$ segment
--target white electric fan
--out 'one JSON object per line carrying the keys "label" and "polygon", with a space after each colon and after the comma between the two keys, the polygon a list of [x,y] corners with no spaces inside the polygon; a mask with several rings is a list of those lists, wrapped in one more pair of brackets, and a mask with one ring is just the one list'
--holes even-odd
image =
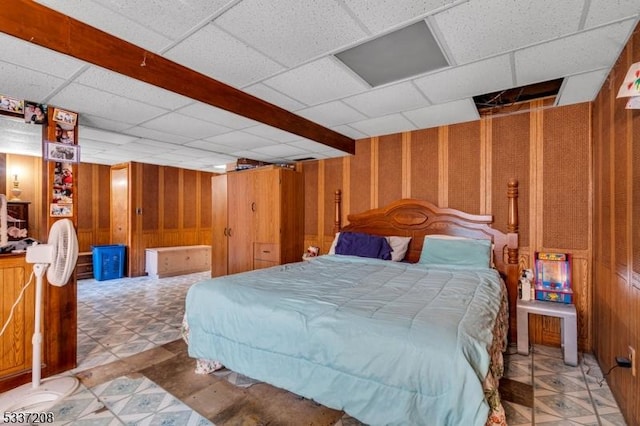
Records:
{"label": "white electric fan", "polygon": [[34,334],[32,340],[33,351],[32,374],[32,383],[23,385],[0,395],[0,412],[33,411],[41,411],[53,406],[56,402],[75,391],[79,383],[75,377],[60,377],[41,380],[41,364],[42,342],[41,323],[43,280],[44,273],[47,272],[47,279],[50,284],[60,287],[67,283],[75,267],[78,255],[78,241],[72,221],[68,219],[63,219],[55,222],[51,228],[47,244],[36,244],[27,248],[26,262],[33,264],[33,271],[36,277]]}

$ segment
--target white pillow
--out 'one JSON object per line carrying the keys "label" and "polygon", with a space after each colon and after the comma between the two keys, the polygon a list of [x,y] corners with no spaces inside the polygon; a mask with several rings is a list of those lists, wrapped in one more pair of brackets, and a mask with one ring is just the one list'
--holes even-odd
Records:
{"label": "white pillow", "polygon": [[391,261],[399,262],[403,260],[406,254],[410,242],[412,237],[390,236],[385,237],[392,249],[391,256]]}
{"label": "white pillow", "polygon": [[[458,240],[473,239],[473,238],[458,236],[442,234],[427,234],[429,235],[425,235],[425,239],[429,238],[440,239],[456,239]],[[491,245],[491,259],[490,264],[491,268],[495,268],[495,265],[493,256],[494,248],[495,244],[493,242]]]}
{"label": "white pillow", "polygon": [[335,253],[335,249],[339,238],[340,232],[335,233],[335,237],[330,247],[328,254],[330,255],[334,255]]}

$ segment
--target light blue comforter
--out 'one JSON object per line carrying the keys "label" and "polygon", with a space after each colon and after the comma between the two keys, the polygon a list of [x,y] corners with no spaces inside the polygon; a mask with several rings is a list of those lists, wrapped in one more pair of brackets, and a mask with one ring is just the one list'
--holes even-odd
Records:
{"label": "light blue comforter", "polygon": [[490,269],[471,270],[436,268],[350,256],[321,256],[308,261],[207,280],[191,286],[186,299],[187,320],[190,328],[189,356],[221,361],[229,369],[288,390],[332,408],[344,410],[352,416],[368,424],[437,425],[484,425],[490,409],[484,398],[482,383],[488,371],[490,360],[488,352],[492,339],[492,329],[500,306],[501,284],[497,271]]}

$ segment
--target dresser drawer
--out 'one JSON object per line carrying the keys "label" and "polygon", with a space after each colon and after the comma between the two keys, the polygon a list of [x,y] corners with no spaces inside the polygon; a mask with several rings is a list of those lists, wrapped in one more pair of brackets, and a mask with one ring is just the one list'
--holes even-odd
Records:
{"label": "dresser drawer", "polygon": [[275,262],[279,263],[280,257],[279,248],[279,244],[271,243],[259,243],[255,242],[254,245],[254,260],[261,260],[266,261]]}

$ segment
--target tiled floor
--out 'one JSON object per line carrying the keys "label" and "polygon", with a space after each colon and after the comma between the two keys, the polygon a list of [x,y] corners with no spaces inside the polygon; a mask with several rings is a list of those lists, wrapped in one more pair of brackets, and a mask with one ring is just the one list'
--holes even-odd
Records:
{"label": "tiled floor", "polygon": [[[83,280],[78,282],[78,366],[72,374],[135,354],[179,338],[186,291],[192,283],[209,276],[208,272],[177,277],[158,279],[144,277],[103,281]],[[505,377],[533,386],[534,408],[504,401],[509,425],[625,425],[624,421],[606,383],[599,384],[602,374],[594,357],[588,354],[581,356],[579,367],[570,367],[563,364],[560,349],[535,345],[529,356],[517,355],[512,347],[505,359]],[[91,425],[152,424],[175,425],[205,425],[212,424],[144,376],[127,375],[90,388],[81,385],[74,395],[65,399],[53,408],[56,424]],[[335,426],[354,426],[360,423],[346,415]]]}
{"label": "tiled floor", "polygon": [[515,347],[510,347],[509,354],[505,358],[505,377],[520,382],[533,385],[533,408],[503,401],[510,426],[525,425],[600,425],[605,426],[626,424],[606,382],[602,382],[602,373],[594,356],[590,354],[581,354],[578,367],[564,365],[561,349],[553,347],[534,345],[528,356],[517,355]]}

